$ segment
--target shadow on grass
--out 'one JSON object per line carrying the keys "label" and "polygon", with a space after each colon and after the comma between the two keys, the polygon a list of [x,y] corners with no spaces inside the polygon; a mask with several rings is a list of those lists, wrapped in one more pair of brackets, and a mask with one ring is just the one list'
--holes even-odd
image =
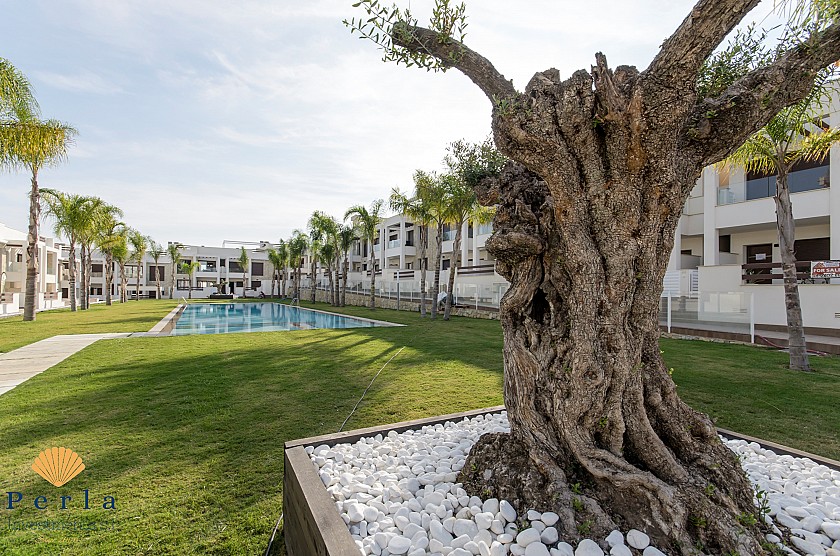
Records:
{"label": "shadow on grass", "polygon": [[[410,333],[406,328],[342,330],[124,339],[98,343],[0,399],[0,438],[5,450],[0,456],[0,473],[21,491],[37,491],[44,483],[27,469],[37,452],[54,444],[73,448],[83,455],[88,469],[66,487],[115,494],[124,506],[119,515],[123,533],[113,539],[93,535],[76,547],[83,550],[146,552],[137,547],[183,552],[245,554],[262,550],[281,507],[283,441],[336,431],[376,372],[410,339],[414,340],[375,382],[360,413],[360,426],[482,406],[489,395],[500,401],[501,377],[495,354],[473,355],[469,364],[449,358],[429,338]],[[0,548],[20,546],[34,538],[21,532],[5,542],[0,537]],[[23,515],[44,517],[30,508]]]}

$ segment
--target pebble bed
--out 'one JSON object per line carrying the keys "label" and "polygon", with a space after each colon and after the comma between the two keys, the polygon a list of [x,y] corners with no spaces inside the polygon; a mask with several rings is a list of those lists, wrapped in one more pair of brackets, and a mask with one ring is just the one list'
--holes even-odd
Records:
{"label": "pebble bed", "polygon": [[[428,426],[421,429],[364,438],[353,444],[311,446],[306,449],[362,555],[394,556],[604,556],[605,552],[614,556],[660,556],[666,553],[651,545],[649,537],[642,531],[612,531],[601,543],[586,538],[574,546],[560,538],[556,529],[557,513],[529,510],[521,515],[506,500],[471,498],[456,481],[470,448],[483,433],[510,431],[506,412]],[[773,531],[766,538],[792,555],[840,556],[840,472],[806,459],[778,454],[742,440],[725,440],[728,447],[738,454],[747,473],[760,495],[767,511],[765,519]],[[782,534],[777,524],[790,530],[792,547],[781,544]]]}

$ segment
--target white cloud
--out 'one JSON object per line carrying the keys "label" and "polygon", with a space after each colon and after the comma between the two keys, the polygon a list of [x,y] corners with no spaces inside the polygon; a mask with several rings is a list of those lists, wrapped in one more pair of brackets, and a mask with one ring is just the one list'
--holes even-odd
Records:
{"label": "white cloud", "polygon": [[89,71],[84,71],[77,74],[63,74],[46,71],[36,71],[33,76],[40,82],[52,87],[66,91],[77,93],[108,94],[121,93],[123,89],[115,84],[110,82],[101,76]]}
{"label": "white cloud", "polygon": [[[67,164],[44,171],[43,185],[100,196],[125,208],[127,221],[162,242],[173,240],[211,245],[226,239],[277,239],[302,226],[316,208],[340,217],[348,206],[387,196],[394,185],[408,190],[414,169],[438,169],[447,143],[458,138],[479,141],[490,132],[490,103],[467,78],[455,71],[437,75],[382,63],[374,45],[351,36],[340,21],[358,14],[350,0],[249,0],[233,3],[226,0],[75,0],[64,3],[41,1],[17,3],[5,11],[0,30],[11,50],[6,55],[44,86],[44,111],[73,123],[81,134]],[[643,70],[662,42],[689,12],[694,0],[658,1],[580,0],[475,0],[469,3],[468,44],[489,58],[521,90],[534,72],[556,67],[566,76],[593,63],[595,51],[604,51],[611,64],[634,64]],[[18,229],[26,226],[26,175],[0,176],[0,220]],[[414,11],[428,10],[431,0],[412,1]]]}

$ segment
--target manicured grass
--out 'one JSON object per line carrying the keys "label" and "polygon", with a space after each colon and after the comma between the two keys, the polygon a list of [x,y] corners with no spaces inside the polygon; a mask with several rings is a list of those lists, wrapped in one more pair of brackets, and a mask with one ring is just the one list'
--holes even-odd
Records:
{"label": "manicured grass", "polygon": [[130,301],[124,304],[116,303],[108,308],[103,304],[94,304],[87,310],[73,313],[68,309],[55,310],[37,313],[35,322],[24,322],[21,316],[0,319],[0,352],[7,352],[17,348],[55,335],[66,334],[119,332],[146,332],[178,304],[178,300],[150,300]]}
{"label": "manicured grass", "polygon": [[710,415],[719,427],[768,440],[840,461],[840,377],[840,357],[810,357],[815,373],[804,373],[787,369],[789,355],[773,350],[740,345],[693,341],[662,339],[660,343],[667,363],[674,369],[673,378],[678,385],[680,395],[689,405]]}
{"label": "manicured grass", "polygon": [[[285,440],[336,431],[376,372],[404,345],[405,349],[382,372],[348,428],[501,404],[501,337],[499,323],[466,319],[419,323],[415,315],[377,310],[377,317],[412,323],[409,327],[126,339],[100,342],[0,397],[0,473],[3,489],[26,493],[28,504],[11,512],[0,505],[0,554],[261,554],[282,508],[282,445]],[[55,489],[28,468],[40,451],[51,446],[66,446],[79,452],[88,468],[66,486]],[[6,520],[11,515],[14,521],[48,519],[114,525],[114,532],[8,531]],[[52,499],[64,493],[79,498],[85,488],[100,502],[95,508],[58,510]],[[51,499],[48,510],[34,510],[32,497],[43,494]],[[117,510],[101,510],[101,496],[115,495]]]}
{"label": "manicured grass", "polygon": [[[337,309],[319,303],[316,308],[406,324],[406,327],[123,339],[100,342],[0,397],[0,496],[8,490],[24,492],[26,504],[8,511],[0,498],[0,554],[261,554],[282,508],[282,444],[286,440],[336,431],[374,375],[404,346],[403,350],[386,366],[346,428],[350,429],[500,404],[502,400],[501,332],[499,322],[457,318],[449,322],[420,320],[417,314],[352,307]],[[663,339],[663,349],[686,401],[718,418],[718,425],[836,458],[840,457],[836,393],[840,391],[840,359],[815,359],[816,375],[803,375],[784,370],[785,354],[750,347]],[[74,448],[85,460],[86,470],[61,489],[48,484],[28,468],[37,454],[52,445]],[[112,527],[114,531],[9,531],[8,518],[13,522],[44,519]],[[101,510],[101,496],[115,496],[117,510]],[[48,495],[48,510],[34,510],[33,497]],[[90,490],[91,510],[76,505],[84,489]],[[74,496],[66,511],[58,509],[60,494]]]}

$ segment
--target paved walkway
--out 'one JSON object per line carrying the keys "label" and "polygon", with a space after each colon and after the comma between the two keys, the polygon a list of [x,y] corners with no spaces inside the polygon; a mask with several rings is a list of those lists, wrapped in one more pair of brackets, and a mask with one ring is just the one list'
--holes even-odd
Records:
{"label": "paved walkway", "polygon": [[88,346],[101,339],[121,338],[129,336],[131,333],[106,333],[96,334],[57,335],[0,355],[0,396],[8,391],[32,377],[46,370]]}

